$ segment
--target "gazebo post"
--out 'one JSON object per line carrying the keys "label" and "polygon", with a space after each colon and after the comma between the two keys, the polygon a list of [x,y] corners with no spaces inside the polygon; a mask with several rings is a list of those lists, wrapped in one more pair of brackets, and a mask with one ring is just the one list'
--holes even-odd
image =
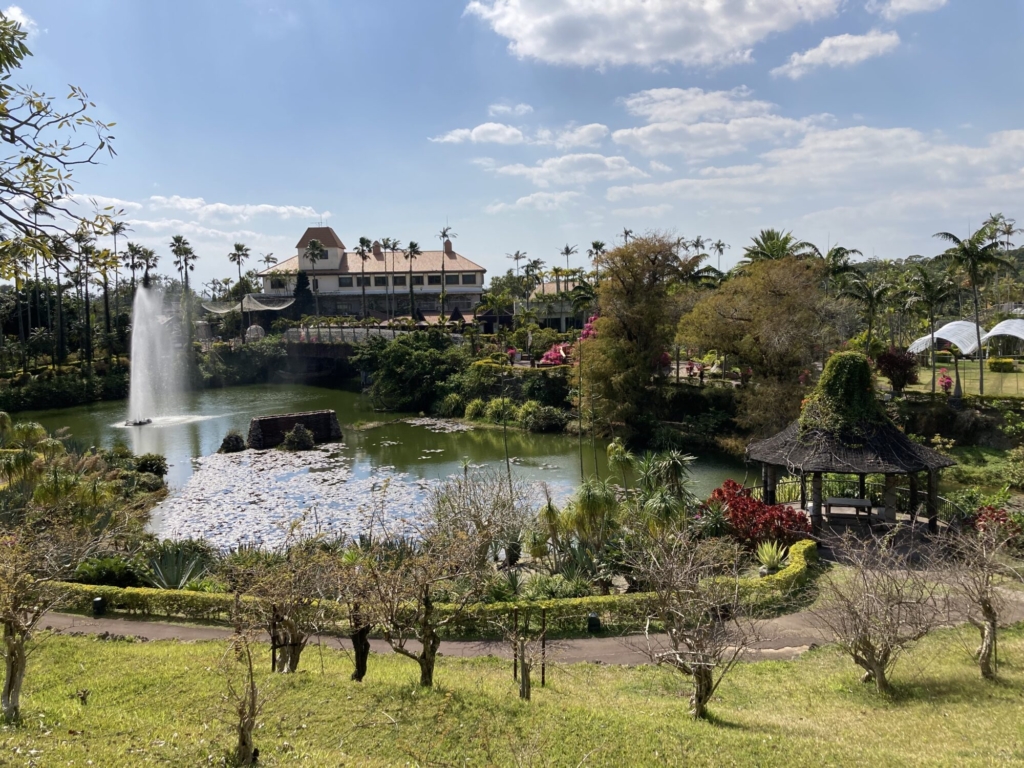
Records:
{"label": "gazebo post", "polygon": [[929,469],[928,473],[927,494],[927,503],[928,527],[930,533],[938,533],[938,470],[933,469]]}
{"label": "gazebo post", "polygon": [[812,529],[816,532],[820,531],[822,523],[822,472],[815,472],[812,476],[812,500],[811,517]]}
{"label": "gazebo post", "polygon": [[886,473],[884,483],[884,489],[883,504],[885,508],[885,521],[896,523],[898,496],[897,486],[898,482],[898,476],[894,474]]}
{"label": "gazebo post", "polygon": [[919,495],[918,482],[918,476],[916,472],[909,473],[909,512],[912,523],[916,522],[917,518],[918,499]]}
{"label": "gazebo post", "polygon": [[800,508],[805,511],[807,507],[807,485],[805,472],[801,471],[800,476],[801,491],[800,500]]}
{"label": "gazebo post", "polygon": [[859,494],[858,496],[861,500],[866,498],[866,474],[861,474],[858,476],[859,480]]}
{"label": "gazebo post", "polygon": [[761,464],[761,475],[762,501],[767,503],[768,491],[768,477],[769,465],[765,462]]}
{"label": "gazebo post", "polygon": [[777,476],[777,466],[769,464],[767,467],[767,484],[765,490],[765,496],[764,501],[768,504],[773,506],[776,502]]}

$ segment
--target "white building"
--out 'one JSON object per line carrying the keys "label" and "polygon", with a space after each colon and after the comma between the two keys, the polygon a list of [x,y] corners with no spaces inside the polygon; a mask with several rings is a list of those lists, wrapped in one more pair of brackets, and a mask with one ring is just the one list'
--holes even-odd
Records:
{"label": "white building", "polygon": [[[264,294],[270,296],[290,296],[294,294],[298,272],[306,272],[312,290],[317,293],[323,314],[361,315],[364,290],[368,312],[377,315],[401,316],[410,314],[410,282],[417,313],[431,314],[439,312],[442,289],[445,294],[445,311],[450,315],[456,308],[464,315],[471,314],[480,301],[487,270],[454,251],[451,241],[445,241],[443,250],[425,251],[410,262],[404,250],[385,251],[377,241],[365,259],[348,249],[331,227],[309,227],[296,246],[296,255],[260,273]],[[313,264],[304,253],[311,240],[318,240],[325,248],[328,257]]]}

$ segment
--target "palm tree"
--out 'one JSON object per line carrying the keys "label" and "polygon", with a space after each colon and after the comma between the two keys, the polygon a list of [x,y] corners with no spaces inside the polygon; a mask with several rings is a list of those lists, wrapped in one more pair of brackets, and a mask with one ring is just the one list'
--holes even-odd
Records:
{"label": "palm tree", "polygon": [[514,261],[515,265],[515,272],[517,279],[519,275],[519,265],[520,261],[525,260],[527,255],[526,252],[517,250],[514,254],[506,254],[506,257]]}
{"label": "palm tree", "polygon": [[144,249],[139,245],[130,241],[126,247],[124,259],[125,266],[131,271],[131,291],[134,295],[136,284],[136,272],[141,263],[141,257]]}
{"label": "palm tree", "polygon": [[78,247],[78,256],[79,270],[81,274],[81,280],[84,285],[84,336],[83,340],[86,363],[91,364],[93,359],[92,348],[92,335],[91,310],[88,286],[90,263],[92,236],[84,227],[80,227],[71,237]]}
{"label": "palm tree", "polygon": [[360,237],[358,246],[354,251],[360,258],[361,273],[360,282],[362,290],[362,317],[366,320],[367,314],[365,264],[372,253],[373,244],[367,237]]}
{"label": "palm tree", "polygon": [[312,283],[314,289],[313,292],[315,303],[315,312],[317,321],[318,339],[319,342],[320,317],[318,301],[319,287],[319,283],[316,277],[316,266],[318,262],[327,258],[327,251],[320,241],[312,238],[305,248],[304,254],[309,261],[311,265],[314,276]]}
{"label": "palm tree", "polygon": [[398,250],[401,250],[401,241],[397,238],[384,238],[389,243],[388,247],[391,253],[390,288],[391,300],[392,338],[395,338],[396,330],[393,320],[398,314],[397,297],[395,281],[396,268],[395,267],[395,255]]}
{"label": "palm tree", "polygon": [[416,241],[410,241],[408,244],[404,253],[404,257],[409,263],[408,281],[409,285],[410,317],[411,321],[415,324],[415,309],[413,279],[413,263],[418,256],[422,255],[419,245]]}
{"label": "palm tree", "polygon": [[908,308],[920,308],[925,314],[929,323],[931,340],[932,394],[935,394],[936,382],[935,318],[938,310],[954,296],[956,289],[948,275],[942,274],[934,277],[922,264],[914,264],[915,273],[912,279],[910,294],[907,302]]}
{"label": "palm tree", "polygon": [[624,244],[628,244],[629,240],[633,237],[633,230],[624,227],[622,233],[623,240]]}
{"label": "palm tree", "polygon": [[870,355],[871,345],[876,314],[886,299],[890,289],[889,284],[872,275],[873,276],[859,276],[849,282],[843,294],[850,297],[862,304],[868,321],[866,353]]}
{"label": "palm tree", "polygon": [[242,264],[249,258],[250,250],[247,246],[241,243],[235,243],[232,251],[228,255],[229,261],[237,266],[238,274],[240,321],[240,338],[244,344],[244,331],[243,327],[244,309],[244,299],[245,293],[242,281]]}
{"label": "palm tree", "polygon": [[984,357],[981,342],[979,287],[992,269],[1002,267],[1012,272],[1017,271],[1014,265],[1006,259],[998,255],[999,243],[991,240],[991,230],[987,227],[982,227],[964,240],[949,232],[938,232],[933,236],[952,245],[942,257],[966,275],[970,281],[973,297],[979,361],[979,394],[984,395]]}
{"label": "palm tree", "polygon": [[109,234],[113,237],[114,245],[113,254],[114,260],[115,288],[115,315],[120,315],[119,302],[119,268],[120,264],[117,247],[117,239],[119,235],[125,235],[130,229],[126,222],[120,221],[112,221],[109,226]]}
{"label": "palm tree", "polygon": [[194,270],[194,264],[196,256],[194,251],[185,237],[181,235],[174,235],[170,247],[171,251],[175,258],[174,265],[178,268],[183,277],[183,287],[182,302],[184,307],[186,333],[190,350],[193,334],[191,311],[191,297],[189,283],[189,273]]}
{"label": "palm tree", "polygon": [[260,260],[264,265],[267,270],[278,263],[278,259],[274,255],[273,253],[264,254]]}
{"label": "palm tree", "polygon": [[595,279],[599,286],[600,283],[600,276],[599,265],[595,261],[606,253],[606,243],[600,240],[596,240],[591,242],[591,246],[587,251],[588,256],[595,265]]}
{"label": "palm tree", "polygon": [[445,321],[445,310],[446,288],[447,283],[446,278],[446,244],[453,239],[457,238],[457,234],[453,232],[451,227],[446,225],[440,231],[438,236],[442,246],[441,259],[441,265],[442,281],[440,299],[440,313],[439,322],[443,324]]}
{"label": "palm tree", "polygon": [[147,248],[142,248],[139,257],[139,263],[143,269],[144,273],[143,278],[143,287],[149,287],[150,282],[150,278],[149,274],[151,270],[156,268],[159,258],[153,249]]}
{"label": "palm tree", "polygon": [[731,248],[730,246],[720,239],[710,245],[711,252],[717,255],[717,270],[721,275],[721,258],[724,254],[725,250]]}
{"label": "palm tree", "polygon": [[625,447],[620,438],[616,438],[606,447],[609,466],[619,469],[623,483],[623,487],[628,498],[629,492],[629,488],[627,470],[632,467],[636,460],[636,456]]}
{"label": "palm tree", "polygon": [[752,244],[744,249],[745,258],[741,264],[748,265],[756,262],[770,260],[774,261],[786,258],[808,258],[816,253],[816,249],[810,242],[798,241],[792,233],[773,229],[767,229],[760,232],[758,236],[752,238]]}
{"label": "palm tree", "polygon": [[822,258],[825,268],[825,294],[828,295],[834,278],[857,271],[855,267],[849,260],[854,255],[863,255],[858,249],[849,249],[836,245],[828,249]]}
{"label": "palm tree", "polygon": [[577,246],[571,246],[566,244],[560,252],[560,254],[566,258],[566,269],[567,273],[570,269],[569,264],[569,258],[578,252]]}

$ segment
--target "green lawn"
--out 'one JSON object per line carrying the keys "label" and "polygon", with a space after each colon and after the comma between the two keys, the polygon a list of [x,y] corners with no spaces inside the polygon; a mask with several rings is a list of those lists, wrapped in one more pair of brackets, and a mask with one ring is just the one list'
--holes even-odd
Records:
{"label": "green lawn", "polygon": [[[255,739],[264,765],[359,766],[409,765],[610,766],[667,765],[894,765],[979,765],[1024,763],[1024,627],[1004,635],[1000,647],[1004,680],[996,685],[983,682],[950,631],[928,639],[903,661],[895,674],[896,698],[884,701],[859,681],[858,669],[830,649],[819,649],[794,662],[763,662],[741,666],[725,683],[712,704],[713,723],[695,723],[686,718],[687,692],[680,679],[664,669],[578,665],[551,670],[548,688],[536,687],[534,702],[522,703],[516,698],[508,664],[492,659],[440,659],[436,691],[418,689],[416,666],[406,659],[372,656],[368,680],[361,685],[349,681],[350,666],[342,653],[324,650],[322,665],[316,646],[306,650],[300,674],[270,679],[271,696]],[[0,766],[113,766],[218,764],[231,741],[230,728],[219,720],[223,644],[133,643],[51,637],[31,659],[21,727],[0,730]],[[85,705],[74,694],[84,688],[90,692]]]}
{"label": "green lawn", "polygon": [[[1024,370],[1008,373],[992,372],[986,368],[984,375],[985,396],[1024,397]],[[979,369],[976,361],[962,361],[959,366],[960,370],[961,386],[964,393],[977,395],[979,391]],[[920,368],[919,373],[919,383],[908,387],[908,391],[923,392],[931,392],[931,368]],[[948,375],[955,380],[953,365],[948,365]],[[936,392],[941,394],[941,390],[936,382]],[[940,365],[939,370],[944,366]]]}

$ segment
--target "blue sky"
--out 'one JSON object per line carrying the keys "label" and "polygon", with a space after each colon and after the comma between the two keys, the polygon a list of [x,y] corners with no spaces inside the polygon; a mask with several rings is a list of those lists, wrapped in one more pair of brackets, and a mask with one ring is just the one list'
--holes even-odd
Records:
{"label": "blue sky", "polygon": [[60,94],[70,82],[87,89],[101,118],[116,121],[116,159],[77,174],[80,195],[118,201],[139,240],[166,256],[171,235],[185,233],[199,252],[199,282],[233,273],[225,255],[237,239],[259,252],[290,256],[303,229],[322,216],[346,242],[388,236],[432,245],[446,220],[458,234],[457,249],[495,273],[511,266],[504,254],[520,249],[555,266],[562,245],[614,240],[622,228],[667,230],[730,242],[723,267],[739,259],[743,245],[762,227],[784,228],[823,246],[834,241],[884,258],[939,251],[930,235],[941,228],[962,232],[994,211],[1024,219],[1024,71],[1017,52],[1024,30],[1024,5],[1018,0],[382,0],[372,2],[235,0],[162,3],[121,0],[24,0],[7,12],[26,21],[34,54],[17,79]]}

